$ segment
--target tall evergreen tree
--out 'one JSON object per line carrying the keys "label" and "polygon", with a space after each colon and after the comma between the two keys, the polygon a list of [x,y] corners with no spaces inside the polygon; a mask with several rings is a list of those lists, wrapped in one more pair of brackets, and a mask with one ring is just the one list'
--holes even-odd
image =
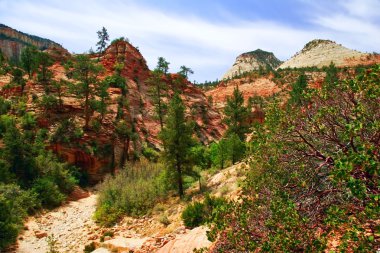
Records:
{"label": "tall evergreen tree", "polygon": [[190,68],[183,65],[180,67],[180,71],[177,73],[183,76],[184,78],[188,79],[188,75],[190,74],[194,74],[194,71]]}
{"label": "tall evergreen tree", "polygon": [[97,32],[99,41],[98,41],[96,45],[97,45],[97,49],[99,54],[99,58],[105,49],[109,40],[109,36],[106,28],[105,27],[101,27],[103,28]]}
{"label": "tall evergreen tree", "polygon": [[329,66],[326,68],[325,73],[326,71],[326,76],[324,80],[324,84],[325,88],[330,89],[331,89],[337,85],[335,84],[339,81],[338,74],[338,70],[333,62],[331,62]]}
{"label": "tall evergreen tree", "polygon": [[169,64],[170,64],[165,58],[161,57],[158,58],[158,63],[156,69],[164,74],[164,75],[168,74]]}
{"label": "tall evergreen tree", "polygon": [[169,64],[163,57],[159,57],[158,61],[157,66],[153,72],[152,71],[152,75],[147,81],[147,83],[151,85],[150,94],[152,98],[154,103],[156,116],[158,117],[160,124],[161,130],[163,129],[165,112],[166,112],[167,108],[167,104],[163,101],[166,96],[168,87],[167,86],[163,79],[163,75],[165,75],[168,70],[168,66]]}
{"label": "tall evergreen tree", "polygon": [[32,46],[28,46],[24,48],[21,53],[21,65],[26,72],[27,72],[29,79],[31,78],[33,74],[36,70],[38,66],[38,51],[36,47]]}
{"label": "tall evergreen tree", "polygon": [[53,76],[53,74],[51,70],[49,70],[49,67],[54,63],[48,54],[43,52],[39,52],[37,55],[37,78],[39,82],[43,85],[46,93],[50,93],[50,83]]}
{"label": "tall evergreen tree", "polygon": [[192,175],[192,166],[193,162],[191,148],[196,144],[192,137],[193,133],[193,126],[185,120],[185,107],[182,100],[178,94],[175,94],[171,101],[169,106],[166,125],[162,130],[160,134],[160,138],[162,141],[165,148],[164,151],[164,159],[170,171],[178,185],[178,193],[181,198],[184,194],[183,179],[184,174]]}
{"label": "tall evergreen tree", "polygon": [[13,68],[12,73],[13,77],[12,82],[13,83],[17,85],[21,86],[21,91],[23,94],[24,89],[26,85],[26,81],[23,77],[24,73],[22,70],[22,69],[15,67],[17,68]]}
{"label": "tall evergreen tree", "polygon": [[84,108],[85,125],[84,128],[88,130],[90,118],[92,113],[90,105],[94,95],[97,87],[99,83],[98,80],[98,75],[102,70],[102,66],[95,63],[86,55],[78,55],[75,60],[71,66],[67,66],[67,70],[69,71],[70,75],[75,81],[72,85],[72,91],[78,98],[83,100]]}
{"label": "tall evergreen tree", "polygon": [[234,134],[238,135],[241,141],[245,141],[245,137],[249,130],[249,125],[247,121],[248,115],[248,109],[244,105],[244,99],[242,94],[236,86],[233,92],[233,96],[227,98],[227,104],[224,110],[226,116],[224,120],[228,127],[227,131],[227,135]]}
{"label": "tall evergreen tree", "polygon": [[292,85],[292,89],[290,92],[290,102],[293,104],[300,105],[304,103],[304,95],[307,89],[307,78],[305,74],[303,73],[301,73],[296,82]]}

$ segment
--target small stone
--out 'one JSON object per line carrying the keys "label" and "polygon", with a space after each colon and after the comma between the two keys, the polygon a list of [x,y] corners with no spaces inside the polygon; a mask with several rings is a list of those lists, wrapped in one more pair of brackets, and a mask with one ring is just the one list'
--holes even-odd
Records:
{"label": "small stone", "polygon": [[39,239],[40,239],[47,236],[47,233],[42,231],[35,231],[35,236]]}

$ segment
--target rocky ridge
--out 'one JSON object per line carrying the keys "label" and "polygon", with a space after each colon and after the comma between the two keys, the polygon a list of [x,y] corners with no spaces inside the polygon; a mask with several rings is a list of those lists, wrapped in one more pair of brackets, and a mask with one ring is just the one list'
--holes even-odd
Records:
{"label": "rocky ridge", "polygon": [[2,52],[8,59],[13,60],[18,60],[21,54],[22,49],[27,46],[34,46],[41,50],[47,49],[51,47],[62,49],[64,48],[57,43],[52,41],[51,40],[28,34],[18,31],[3,24],[0,24],[0,48]]}
{"label": "rocky ridge", "polygon": [[[152,85],[147,82],[151,74],[144,58],[137,48],[125,40],[120,40],[111,44],[100,57],[100,64],[104,66],[104,71],[98,78],[102,80],[114,74],[116,63],[124,65],[121,74],[126,80],[128,94],[122,94],[121,88],[109,87],[108,92],[110,97],[107,103],[107,111],[98,130],[89,129],[84,131],[84,136],[74,142],[66,143],[58,143],[51,146],[51,150],[58,154],[64,160],[81,168],[89,174],[91,183],[96,183],[108,172],[113,169],[109,166],[112,155],[98,155],[85,150],[92,150],[93,144],[97,147],[113,147],[115,161],[120,161],[123,145],[119,140],[113,140],[114,128],[114,123],[118,110],[118,106],[121,96],[125,96],[129,106],[124,107],[123,112],[126,118],[133,122],[138,137],[135,143],[130,142],[129,149],[132,153],[136,149],[141,149],[143,145],[159,149],[161,145],[158,135],[161,126],[155,114],[154,103],[151,95]],[[181,87],[177,87],[177,82],[180,77],[176,74],[170,74],[162,78],[169,88],[166,100],[168,103],[176,88],[180,89],[182,99],[186,105],[188,118],[197,123],[196,135],[201,142],[208,143],[221,137],[225,129],[221,114],[209,104],[203,91],[185,79],[181,81]],[[49,112],[49,117],[46,117],[46,112],[34,102],[42,98],[44,94],[44,87],[36,81],[36,75],[26,82],[25,93],[28,97],[27,106],[27,111],[35,114],[40,127],[46,128],[52,133],[63,119],[73,119],[79,127],[84,125],[83,106],[80,101],[68,90],[62,90],[63,108],[58,112],[53,111]],[[72,57],[66,50],[51,46],[47,51],[56,62],[49,68],[53,73],[53,78],[58,81],[61,79],[70,81],[62,64],[65,59]],[[1,95],[8,98],[22,95],[20,87],[6,86],[12,78],[9,76],[0,76]],[[98,55],[91,55],[94,61],[98,61]],[[95,111],[91,118],[95,120],[98,116]]]}
{"label": "rocky ridge", "polygon": [[350,62],[354,60],[364,61],[370,55],[358,51],[349,49],[330,40],[325,40],[317,39],[311,41],[305,45],[301,51],[297,53],[290,59],[282,64],[278,67],[282,69],[289,68],[294,68],[311,67],[315,66],[320,68],[324,66],[328,66],[332,62],[339,67],[347,66],[351,66]]}
{"label": "rocky ridge", "polygon": [[278,67],[281,63],[281,61],[275,57],[273,53],[264,51],[260,49],[254,51],[248,52],[242,54],[237,57],[235,62],[231,68],[221,77],[221,81],[222,80],[234,77],[253,70],[257,70],[261,68],[265,69],[268,65],[269,66],[274,69]]}

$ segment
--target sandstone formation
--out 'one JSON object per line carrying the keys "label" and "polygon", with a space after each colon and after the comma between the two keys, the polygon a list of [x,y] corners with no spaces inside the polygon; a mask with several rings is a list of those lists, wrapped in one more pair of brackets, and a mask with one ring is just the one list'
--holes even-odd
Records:
{"label": "sandstone formation", "polygon": [[208,248],[211,244],[211,243],[207,238],[207,237],[206,233],[207,229],[206,227],[198,227],[193,229],[186,234],[178,236],[177,238],[173,240],[168,243],[163,247],[156,252],[157,253],[188,253],[193,252],[198,249],[204,248]]}
{"label": "sandstone formation", "polygon": [[[98,79],[103,80],[115,73],[115,64],[124,64],[120,75],[125,78],[128,92],[123,94],[121,88],[113,87],[108,88],[109,99],[107,103],[107,111],[98,130],[90,129],[85,129],[82,137],[68,143],[55,143],[49,148],[66,161],[84,170],[89,176],[90,183],[96,183],[107,173],[119,167],[124,145],[119,139],[115,138],[115,121],[118,110],[120,98],[124,97],[128,105],[123,107],[124,118],[133,124],[137,138],[127,143],[129,154],[128,159],[135,150],[141,150],[143,145],[156,149],[161,149],[161,144],[158,136],[160,129],[160,125],[156,115],[152,95],[152,86],[147,81],[151,74],[144,58],[138,49],[123,39],[119,39],[111,44],[102,55],[90,55],[95,61],[99,60],[104,69]],[[170,97],[174,94],[174,90],[178,89],[187,108],[186,114],[188,118],[196,123],[196,136],[201,143],[208,143],[221,137],[225,130],[221,115],[213,106],[208,103],[207,98],[201,89],[186,80],[182,80],[180,88],[178,85],[180,76],[176,74],[171,74],[162,77],[162,81],[166,83],[168,87],[166,102],[170,102]],[[27,83],[24,92],[27,96],[27,111],[35,114],[39,127],[47,128],[52,134],[64,119],[71,119],[79,127],[84,126],[83,103],[67,88],[62,89],[62,97],[63,105],[60,111],[47,111],[36,102],[45,95],[44,86],[37,81],[37,77],[35,74]],[[72,56],[64,49],[57,45],[49,47],[46,51],[55,62],[50,68],[53,74],[53,79],[57,81],[61,80],[72,81],[67,77],[63,63]],[[4,97],[9,98],[22,95],[20,87],[6,85],[11,81],[12,77],[8,75],[0,77],[0,94]],[[91,117],[93,121],[100,115],[96,112]],[[114,156],[114,167],[109,166]]]}
{"label": "sandstone formation", "polygon": [[251,52],[247,52],[242,54],[237,57],[235,62],[231,68],[221,77],[221,81],[222,80],[235,77],[240,75],[246,72],[249,72],[254,70],[258,70],[261,68],[265,69],[268,66],[274,69],[278,67],[281,63],[281,61],[275,57],[273,53],[264,51],[260,49]]}
{"label": "sandstone formation", "polygon": [[319,39],[308,42],[301,51],[297,53],[290,59],[279,66],[279,68],[283,69],[288,68],[294,68],[311,67],[315,66],[321,68],[319,67],[328,66],[332,62],[337,66],[341,67],[346,66],[351,66],[350,61],[363,59],[362,60],[366,59],[370,55],[358,51],[349,49],[332,41],[328,40],[322,40]]}
{"label": "sandstone formation", "polygon": [[0,23],[0,48],[4,55],[9,59],[14,60],[18,60],[21,54],[22,49],[27,46],[34,46],[41,50],[49,49],[47,48],[52,47],[63,49],[62,46],[48,39],[42,38],[37,36],[31,35],[18,31]]}

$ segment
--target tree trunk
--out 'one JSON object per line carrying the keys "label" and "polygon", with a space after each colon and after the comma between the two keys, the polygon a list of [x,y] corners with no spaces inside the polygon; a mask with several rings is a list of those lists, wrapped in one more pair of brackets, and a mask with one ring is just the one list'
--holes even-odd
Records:
{"label": "tree trunk", "polygon": [[181,199],[184,195],[183,184],[182,176],[182,172],[181,167],[178,161],[177,162],[176,164],[177,174],[178,188],[178,192]]}

